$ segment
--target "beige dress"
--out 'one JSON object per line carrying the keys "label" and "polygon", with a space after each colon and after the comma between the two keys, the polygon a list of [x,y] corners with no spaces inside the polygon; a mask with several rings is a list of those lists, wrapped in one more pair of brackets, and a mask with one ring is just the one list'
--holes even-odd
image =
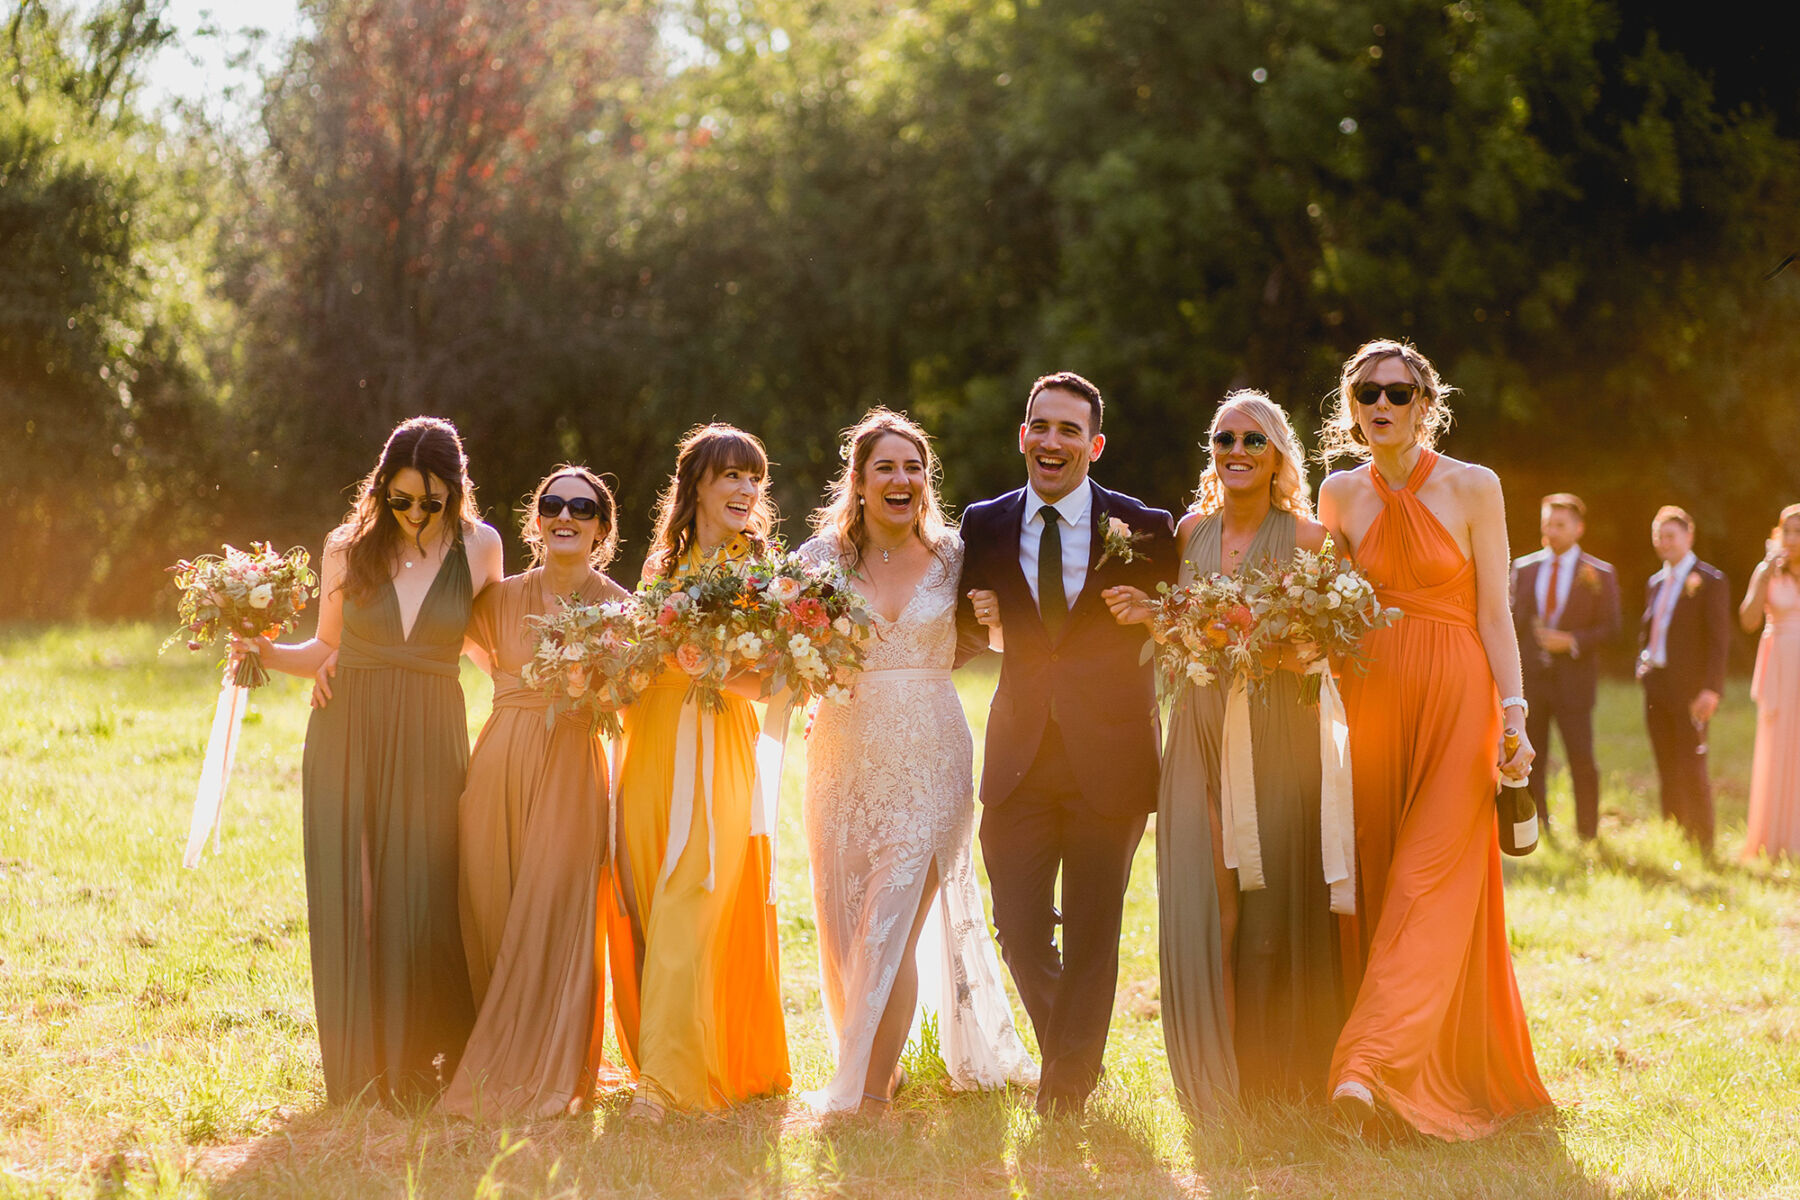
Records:
{"label": "beige dress", "polygon": [[[552,1116],[590,1098],[601,1063],[597,1052],[603,961],[596,956],[596,906],[607,856],[607,771],[602,741],[586,715],[567,711],[550,724],[544,697],[520,686],[518,672],[530,656],[533,640],[524,617],[555,610],[556,600],[546,594],[541,569],[533,569],[489,587],[476,602],[470,635],[490,656],[495,688],[493,710],[473,751],[460,804],[460,912],[464,946],[478,1018],[444,1102],[445,1110],[472,1118]],[[618,585],[596,575],[580,591],[589,603],[625,597]]]}

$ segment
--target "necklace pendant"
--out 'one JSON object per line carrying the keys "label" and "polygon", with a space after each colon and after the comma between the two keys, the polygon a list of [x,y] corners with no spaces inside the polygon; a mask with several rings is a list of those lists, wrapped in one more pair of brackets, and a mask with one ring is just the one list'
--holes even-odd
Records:
{"label": "necklace pendant", "polygon": [[410,561],[403,560],[405,568],[409,569],[413,567],[414,563]]}
{"label": "necklace pendant", "polygon": [[890,560],[890,551],[884,548],[882,551],[882,557],[884,564],[888,563]]}

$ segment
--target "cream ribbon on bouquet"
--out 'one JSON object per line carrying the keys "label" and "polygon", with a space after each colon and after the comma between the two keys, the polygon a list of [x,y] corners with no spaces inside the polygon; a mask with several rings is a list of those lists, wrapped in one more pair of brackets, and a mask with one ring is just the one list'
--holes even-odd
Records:
{"label": "cream ribbon on bouquet", "polygon": [[199,781],[183,863],[186,869],[198,868],[209,836],[213,839],[216,854],[218,848],[222,806],[233,765],[243,718],[247,709],[250,689],[236,685],[228,675],[220,691]]}
{"label": "cream ribbon on bouquet", "polygon": [[[716,718],[690,697],[683,702],[678,721],[670,809],[668,841],[658,883],[668,881],[691,836],[696,808],[703,808],[707,832],[707,873],[703,887],[709,892],[714,889],[717,842],[713,799],[716,746]],[[755,768],[751,789],[750,835],[769,838],[771,868],[767,900],[774,902],[777,807],[793,693],[785,692],[771,700],[753,749]],[[701,776],[697,795],[695,783],[697,765]]]}
{"label": "cream ribbon on bouquet", "polygon": [[[1319,710],[1321,781],[1321,834],[1324,878],[1330,888],[1330,911],[1347,915],[1355,911],[1354,824],[1347,722],[1342,700],[1325,659],[1310,664],[1307,673],[1321,675]],[[1221,807],[1225,865],[1237,871],[1240,891],[1261,890],[1265,885],[1257,820],[1257,807],[1247,682],[1242,672],[1234,676],[1227,696],[1221,746]]]}

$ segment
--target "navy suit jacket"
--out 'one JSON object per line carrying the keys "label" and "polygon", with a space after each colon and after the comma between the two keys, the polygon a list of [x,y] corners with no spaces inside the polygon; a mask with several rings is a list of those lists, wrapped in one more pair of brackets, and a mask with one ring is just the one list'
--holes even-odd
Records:
{"label": "navy suit jacket", "polygon": [[[1093,484],[1089,570],[1058,641],[1051,641],[1018,560],[1025,501],[1024,488],[968,507],[960,520],[965,551],[958,609],[959,640],[964,650],[986,646],[987,630],[976,619],[966,593],[976,587],[997,593],[1005,641],[1000,680],[989,712],[980,793],[984,805],[1000,805],[1013,793],[1034,761],[1053,711],[1080,794],[1094,812],[1114,816],[1146,814],[1156,809],[1160,759],[1158,710],[1152,665],[1140,660],[1147,637],[1145,626],[1119,626],[1099,593],[1108,587],[1130,583],[1154,595],[1157,583],[1175,579],[1179,562],[1170,513]],[[1127,563],[1114,556],[1104,561],[1103,528],[1116,516],[1138,534],[1134,561]]]}
{"label": "navy suit jacket", "polygon": [[[1689,700],[1705,689],[1723,694],[1732,623],[1731,604],[1727,579],[1718,569],[1697,559],[1689,575],[1700,581],[1690,587],[1687,581],[1679,581],[1682,591],[1672,612],[1665,644],[1666,662],[1662,682],[1673,687],[1674,693]],[[1640,623],[1639,651],[1648,648],[1657,588],[1647,583],[1645,604]]]}
{"label": "navy suit jacket", "polygon": [[1516,559],[1512,571],[1512,610],[1521,656],[1527,700],[1536,705],[1540,696],[1557,704],[1591,709],[1596,700],[1599,647],[1615,639],[1621,628],[1620,594],[1616,573],[1611,565],[1584,552],[1579,555],[1575,578],[1571,583],[1566,604],[1552,627],[1573,634],[1576,653],[1552,655],[1538,647],[1532,631],[1537,612],[1537,585],[1540,572],[1546,570],[1551,554],[1546,548]]}

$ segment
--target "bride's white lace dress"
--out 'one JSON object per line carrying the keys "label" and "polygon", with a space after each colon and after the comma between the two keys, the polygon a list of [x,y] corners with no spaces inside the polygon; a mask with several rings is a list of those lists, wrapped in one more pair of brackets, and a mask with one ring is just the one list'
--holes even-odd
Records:
{"label": "bride's white lace dress", "polygon": [[[956,646],[955,611],[963,544],[952,535],[895,622],[877,616],[863,671],[848,702],[821,704],[808,740],[804,812],[816,913],[825,1009],[837,1052],[835,1074],[825,1089],[807,1094],[808,1103],[823,1111],[852,1111],[861,1103],[872,1040],[895,978],[932,860],[939,866],[940,894],[918,944],[920,1006],[937,1012],[941,1052],[955,1088],[977,1089],[1036,1082],[1038,1072],[1017,1033],[975,876],[972,852],[973,802],[972,737],[950,674]],[[815,536],[800,552],[818,561],[838,558],[837,541]]]}

